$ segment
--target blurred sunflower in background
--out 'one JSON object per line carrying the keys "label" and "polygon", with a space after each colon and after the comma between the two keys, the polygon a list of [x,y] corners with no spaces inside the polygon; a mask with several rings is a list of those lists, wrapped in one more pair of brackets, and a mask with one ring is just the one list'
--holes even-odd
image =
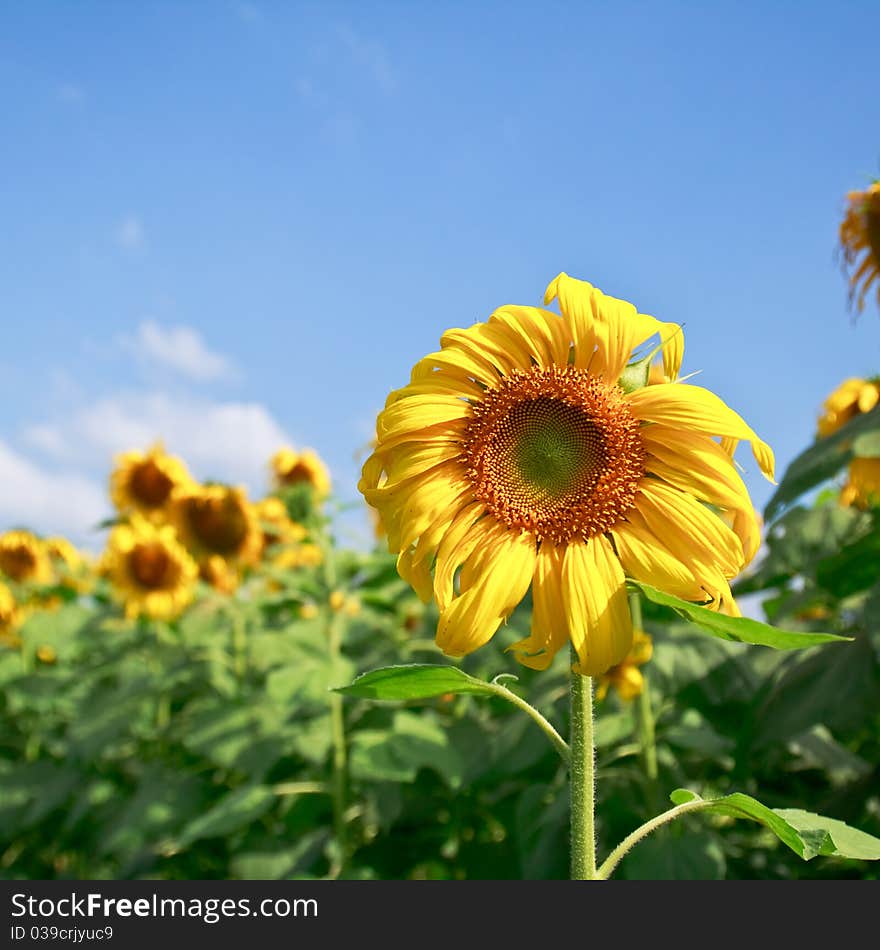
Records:
{"label": "blurred sunflower in background", "polygon": [[873,379],[848,378],[825,399],[817,425],[817,435],[821,438],[830,436],[848,422],[860,414],[871,411],[880,401],[880,381]]}
{"label": "blurred sunflower in background", "polygon": [[644,678],[640,667],[649,662],[653,654],[653,642],[649,634],[640,630],[634,630],[632,646],[623,661],[612,667],[598,679],[596,690],[596,698],[601,701],[612,687],[623,701],[629,701],[641,695],[644,689]]}
{"label": "blurred sunflower in background", "polygon": [[269,496],[253,504],[254,512],[262,532],[262,546],[263,550],[279,545],[293,544],[304,540],[307,534],[306,529],[301,525],[290,518],[284,502],[276,496]]}
{"label": "blurred sunflower in background", "polygon": [[[558,299],[561,314],[535,307],[505,306],[470,328],[447,330],[439,349],[415,365],[408,385],[391,393],[377,421],[376,448],[365,464],[359,486],[369,504],[379,511],[401,574],[427,603],[433,595],[441,612],[435,639],[447,655],[462,656],[486,643],[532,587],[532,635],[511,646],[523,664],[543,670],[570,640],[577,654],[579,673],[596,676],[625,660],[634,636],[626,592],[626,576],[734,615],[739,613],[728,585],[746,563],[744,548],[755,537],[754,509],[728,449],[737,440],[748,441],[763,472],[772,480],[773,452],[738,415],[707,389],[677,382],[684,347],[681,328],[638,312],[634,306],[562,273],[547,287],[545,306]],[[627,391],[617,384],[637,349],[653,337],[659,337],[666,381]],[[732,528],[702,503],[742,515]]]}
{"label": "blurred sunflower in background", "polygon": [[331,484],[328,470],[317,453],[309,449],[299,452],[289,447],[283,447],[274,454],[270,463],[275,484],[279,488],[305,484],[311,486],[318,498],[323,498],[330,494]]}
{"label": "blurred sunflower in background", "polygon": [[854,303],[858,312],[863,311],[865,300],[873,285],[877,283],[877,299],[880,304],[880,180],[876,180],[864,191],[851,191],[847,196],[848,206],[839,230],[840,243],[846,269],[852,269],[849,278],[849,303]]}
{"label": "blurred sunflower in background", "polygon": [[[176,495],[172,508],[171,516],[181,541],[198,563],[204,579],[221,590],[230,588],[233,576],[238,579],[240,570],[258,563],[263,547],[263,534],[254,510],[243,488],[220,485],[205,485],[183,490]],[[221,569],[218,558],[225,562],[225,568]]]}
{"label": "blurred sunflower in background", "polygon": [[20,530],[11,530],[0,535],[0,573],[18,583],[46,584],[51,582],[53,573],[50,558],[44,543],[31,532]]}
{"label": "blurred sunflower in background", "polygon": [[9,588],[0,581],[0,645],[15,647],[19,645],[17,631],[23,618],[20,610]]}
{"label": "blurred sunflower in background", "polygon": [[840,499],[841,505],[865,508],[875,505],[880,505],[880,457],[855,457],[849,462],[847,480],[841,491]]}
{"label": "blurred sunflower in background", "polygon": [[112,502],[121,514],[136,512],[153,520],[166,520],[174,496],[177,491],[192,488],[195,484],[183,460],[166,453],[160,441],[146,451],[130,451],[117,456],[116,465],[110,476],[110,492]]}
{"label": "blurred sunflower in background", "polygon": [[198,569],[194,560],[178,540],[172,525],[157,525],[140,515],[134,513],[128,523],[118,525],[111,531],[102,561],[102,571],[110,580],[115,597],[123,602],[126,616],[132,618],[143,616],[154,619],[171,620],[180,614],[193,598]]}

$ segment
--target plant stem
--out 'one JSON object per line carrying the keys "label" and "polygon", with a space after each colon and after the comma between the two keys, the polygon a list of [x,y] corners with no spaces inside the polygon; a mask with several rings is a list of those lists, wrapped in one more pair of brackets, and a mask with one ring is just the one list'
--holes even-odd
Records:
{"label": "plant stem", "polygon": [[[340,877],[347,862],[347,848],[346,804],[347,794],[346,781],[347,759],[343,699],[342,694],[330,691],[329,698],[331,721],[332,756],[331,795],[332,793],[334,834],[339,854],[331,871],[331,877]],[[327,635],[331,669],[335,670],[342,655],[342,616],[328,605],[324,608],[327,612]],[[327,533],[326,525],[321,528],[321,546],[323,551],[324,579],[328,595],[337,588],[337,575],[333,548]]]}
{"label": "plant stem", "polygon": [[[595,797],[595,757],[593,723],[592,679],[572,671],[570,685],[570,717],[571,751],[570,785],[571,793],[571,879],[576,880],[596,880]],[[577,660],[572,649],[572,663]]]}
{"label": "plant stem", "polygon": [[597,874],[598,879],[607,879],[613,872],[621,860],[635,844],[659,827],[686,813],[708,807],[711,803],[702,800],[683,803],[672,808],[643,824],[623,840],[609,855],[599,868]]}
{"label": "plant stem", "polygon": [[568,745],[555,728],[540,712],[515,693],[501,684],[493,682],[486,685],[497,695],[503,698],[529,715],[547,736],[565,763],[570,766],[571,760],[571,752]]}
{"label": "plant stem", "polygon": [[[657,803],[657,788],[658,768],[655,733],[655,723],[651,700],[649,677],[643,672],[643,687],[636,706],[637,727],[644,770],[648,780],[650,803],[652,807]],[[638,591],[631,591],[629,595],[629,605],[634,629],[643,632],[641,602],[641,596]]]}

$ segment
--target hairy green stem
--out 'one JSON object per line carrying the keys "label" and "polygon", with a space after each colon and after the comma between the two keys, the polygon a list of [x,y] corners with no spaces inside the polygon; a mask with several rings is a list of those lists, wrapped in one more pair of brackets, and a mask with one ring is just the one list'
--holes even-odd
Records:
{"label": "hairy green stem", "polygon": [[555,728],[540,712],[511,690],[496,682],[486,684],[492,692],[501,697],[530,716],[546,735],[564,761],[568,766],[571,762],[571,752],[568,745]]}
{"label": "hairy green stem", "polygon": [[623,840],[609,855],[599,868],[597,874],[598,879],[608,879],[624,856],[630,851],[632,847],[654,830],[686,813],[708,807],[712,802],[702,801],[694,801],[681,804],[674,807],[643,824]]}
{"label": "hairy green stem", "polygon": [[[571,879],[576,880],[592,880],[597,878],[596,863],[595,811],[595,750],[594,745],[592,679],[572,671],[570,685],[570,722],[571,744],[570,786],[571,804]],[[576,662],[576,657],[572,649],[572,663]]]}

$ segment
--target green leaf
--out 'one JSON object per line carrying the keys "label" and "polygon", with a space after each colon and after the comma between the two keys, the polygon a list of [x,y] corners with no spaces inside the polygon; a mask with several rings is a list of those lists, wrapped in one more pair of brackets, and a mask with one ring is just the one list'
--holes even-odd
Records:
{"label": "green leaf", "polygon": [[880,530],[876,530],[822,561],[817,565],[816,576],[817,583],[840,599],[860,591],[869,589],[876,582],[880,560]]}
{"label": "green leaf", "polygon": [[371,671],[356,678],[350,686],[340,687],[336,691],[349,696],[369,699],[394,701],[430,698],[449,693],[471,693],[495,695],[490,685],[465,673],[456,667],[442,665],[413,664],[387,667]]}
{"label": "green leaf", "polygon": [[183,831],[180,838],[175,844],[174,850],[181,850],[199,839],[224,836],[256,821],[270,808],[275,800],[274,792],[266,785],[251,785],[239,788],[223,796],[212,808],[189,823]]}
{"label": "green leaf", "polygon": [[734,793],[718,799],[705,800],[690,790],[678,789],[669,796],[675,805],[702,802],[701,810],[727,817],[751,819],[765,826],[805,861],[818,855],[867,860],[880,860],[880,839],[850,827],[839,821],[797,809],[771,809],[749,796],[741,793]]}
{"label": "green leaf", "polygon": [[764,514],[766,521],[771,521],[789,505],[808,490],[831,478],[845,466],[855,454],[867,454],[864,450],[868,441],[865,436],[880,430],[880,406],[870,412],[859,415],[828,437],[820,439],[795,458],[789,466],[774,494],[766,506]]}
{"label": "green leaf", "polygon": [[753,619],[742,617],[730,617],[702,606],[693,604],[663,592],[649,585],[633,581],[628,581],[641,590],[650,601],[660,605],[670,607],[701,630],[721,639],[771,647],[777,649],[796,649],[816,646],[825,643],[852,639],[828,633],[781,630]]}

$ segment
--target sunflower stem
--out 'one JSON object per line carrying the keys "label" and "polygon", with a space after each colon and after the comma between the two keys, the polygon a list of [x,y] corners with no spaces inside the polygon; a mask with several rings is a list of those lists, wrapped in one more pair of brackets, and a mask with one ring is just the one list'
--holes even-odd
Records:
{"label": "sunflower stem", "polygon": [[636,844],[654,830],[686,813],[705,808],[712,803],[701,800],[683,803],[674,807],[646,822],[628,836],[610,853],[597,871],[597,878],[603,880],[608,879],[622,859],[632,848]]}
{"label": "sunflower stem", "polygon": [[[346,816],[347,784],[346,778],[347,760],[343,699],[340,693],[330,692],[329,697],[331,719],[332,759],[331,791],[333,806],[333,817],[334,835],[338,852],[329,876],[336,878],[341,876],[346,866],[348,850]],[[327,615],[327,637],[331,668],[336,670],[342,655],[342,615],[327,604],[325,608]],[[333,548],[327,533],[327,527],[322,524],[321,545],[323,553],[324,579],[328,594],[336,589],[337,575]]]}
{"label": "sunflower stem", "polygon": [[[643,687],[635,707],[637,729],[643,765],[648,784],[648,794],[652,808],[658,804],[658,767],[655,732],[655,722],[651,699],[649,677],[643,672]],[[637,591],[630,591],[629,596],[629,605],[634,629],[643,632],[643,624],[641,602],[641,594]]]}
{"label": "sunflower stem", "polygon": [[[576,880],[593,880],[597,878],[596,863],[595,811],[595,754],[593,724],[593,685],[590,677],[580,675],[572,669],[570,684],[570,727],[571,743],[570,791],[571,797],[571,879]],[[576,664],[577,658],[572,649],[572,664]]]}

